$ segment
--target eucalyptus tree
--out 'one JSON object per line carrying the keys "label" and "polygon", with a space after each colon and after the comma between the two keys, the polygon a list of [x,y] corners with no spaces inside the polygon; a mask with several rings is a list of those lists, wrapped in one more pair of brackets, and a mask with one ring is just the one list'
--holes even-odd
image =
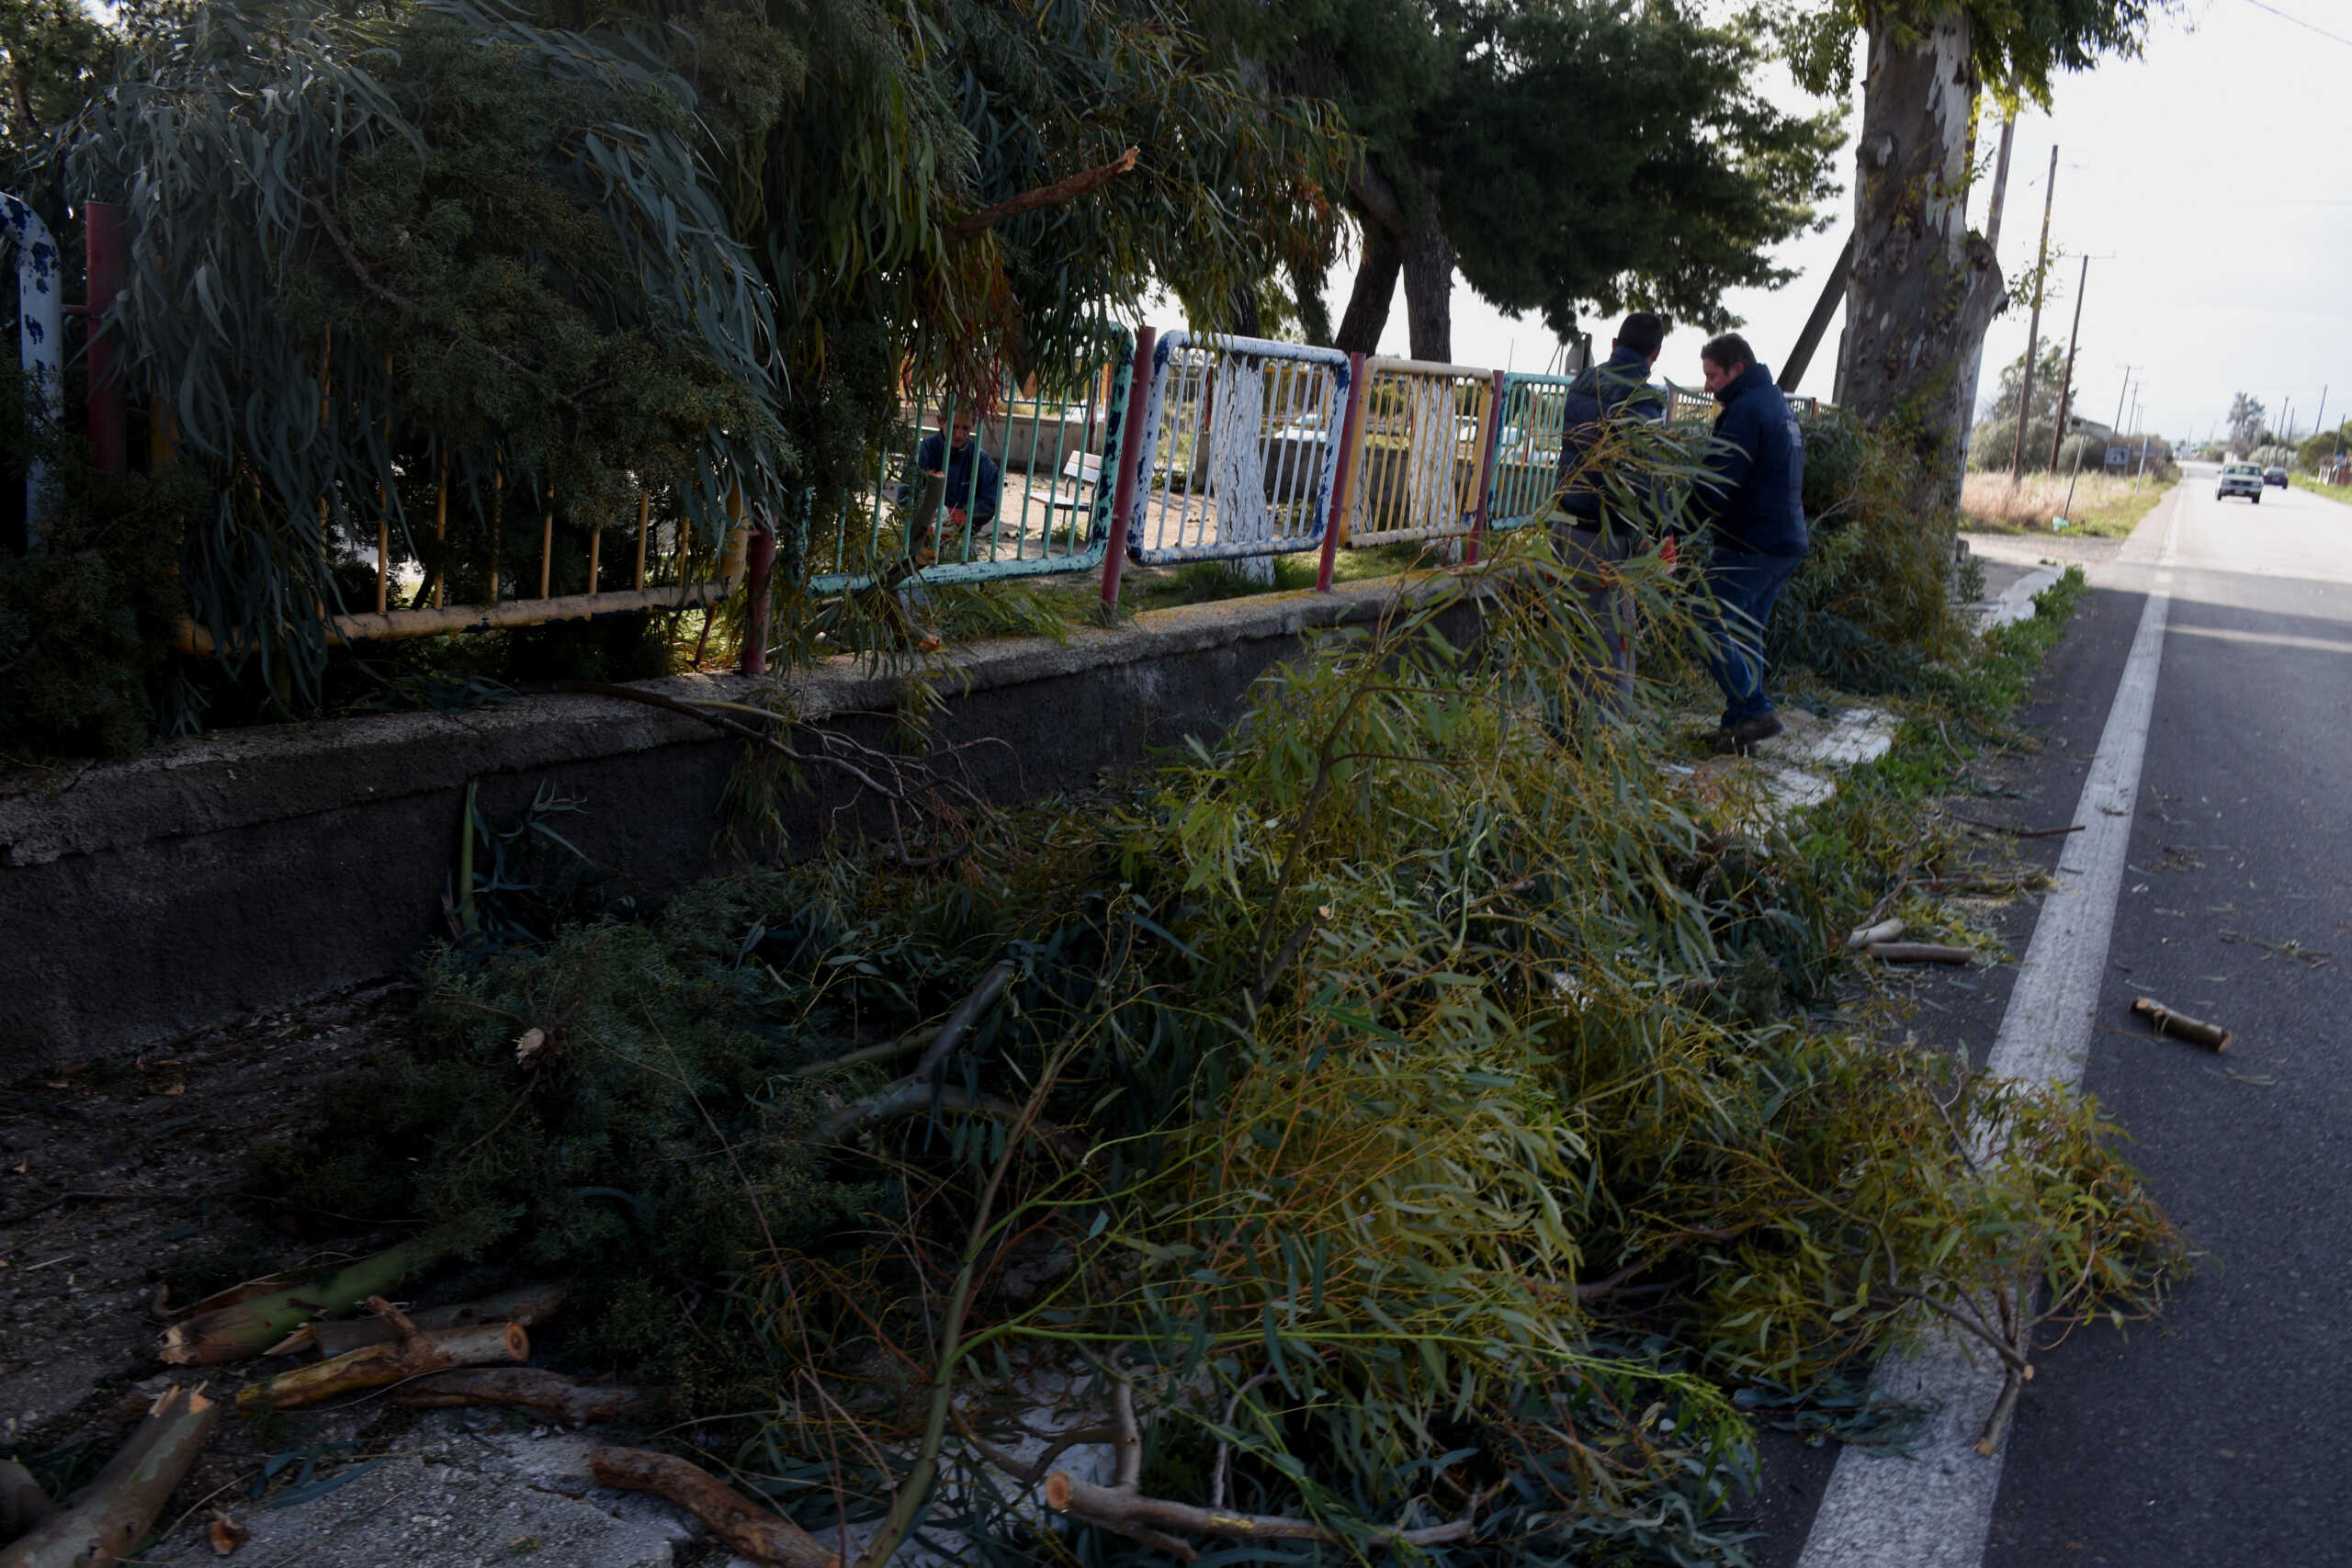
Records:
{"label": "eucalyptus tree", "polygon": [[1106,313],[1132,319],[1151,289],[1166,287],[1205,319],[1289,263],[1318,268],[1330,257],[1337,219],[1327,195],[1343,179],[1348,141],[1329,108],[1213,55],[1182,12],[1158,0],[1060,0],[1031,8],[949,0],[886,6],[877,0],[757,0],[740,12],[709,6],[659,28],[671,64],[728,112],[711,118],[710,159],[735,231],[775,289],[786,415],[821,497],[854,484],[909,381],[989,395],[1001,370],[1025,373],[1093,352],[1095,323]]}
{"label": "eucalyptus tree", "polygon": [[[461,0],[315,7],[245,0],[150,0],[94,42],[78,33],[40,56],[69,125],[44,125],[38,180],[62,198],[127,200],[134,245],[130,286],[117,313],[134,396],[209,485],[209,514],[189,522],[180,568],[199,624],[237,677],[298,708],[316,696],[340,598],[335,561],[375,543],[379,518],[450,598],[501,595],[537,562],[542,529],[629,526],[645,493],[686,532],[714,541],[737,509],[781,522],[813,485],[821,507],[866,477],[911,388],[978,392],[1098,349],[1098,321],[1163,285],[1192,299],[1222,299],[1292,260],[1329,258],[1347,140],[1329,110],[1209,60],[1181,16],[1153,0],[1059,0],[1035,9],[962,0],[659,0],[481,6]],[[586,550],[551,579],[555,592],[580,587]],[[10,33],[8,62],[30,71],[37,51]],[[110,82],[70,62],[86,55],[110,65]]]}
{"label": "eucalyptus tree", "polygon": [[1846,335],[1838,365],[1837,398],[1862,416],[1900,429],[1923,461],[1928,505],[1947,516],[1957,501],[1962,435],[1971,414],[1967,374],[2003,293],[1993,248],[1964,221],[1975,124],[1983,96],[2047,106],[2056,73],[2088,69],[2103,56],[2136,54],[2160,0],[1771,0],[1758,18],[1781,35],[1800,84],[1816,94],[1849,94],[1857,41],[1868,45],[1855,194],[1855,246],[1846,290]]}

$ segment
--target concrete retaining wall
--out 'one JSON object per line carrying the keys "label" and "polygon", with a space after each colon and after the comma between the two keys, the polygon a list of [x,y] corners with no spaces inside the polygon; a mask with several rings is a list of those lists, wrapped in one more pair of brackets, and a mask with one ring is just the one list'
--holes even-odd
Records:
{"label": "concrete retaining wall", "polygon": [[[589,802],[561,830],[626,886],[662,892],[729,864],[722,803],[738,747],[695,719],[608,698],[557,695],[454,716],[411,714],[239,730],[174,743],[132,761],[94,765],[40,790],[0,795],[0,1080],[58,1063],[123,1051],[250,1009],[301,1000],[411,961],[440,931],[469,781],[492,821],[514,818],[544,783]],[[950,701],[933,727],[941,747],[989,739],[956,753],[973,787],[1002,804],[1081,787],[1153,747],[1218,731],[1238,716],[1258,676],[1300,649],[1313,628],[1373,618],[1397,591],[1394,581],[1356,585],[1328,595],[1286,592],[1148,613],[1119,630],[1077,630],[1069,640],[1012,639],[956,650],[938,683]],[[878,736],[902,686],[840,661],[792,678],[799,714]],[[740,679],[705,676],[646,683],[682,695],[740,696]],[[792,831],[808,842],[838,827],[821,796],[808,800]]]}

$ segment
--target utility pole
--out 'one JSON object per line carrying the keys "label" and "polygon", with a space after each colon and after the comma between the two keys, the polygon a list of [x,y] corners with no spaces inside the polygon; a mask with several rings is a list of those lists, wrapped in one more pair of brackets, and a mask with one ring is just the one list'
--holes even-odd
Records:
{"label": "utility pole", "polygon": [[2120,434],[2124,412],[2132,374],[2140,367],[2127,365],[2119,367],[2124,373],[2123,389],[2120,390],[2118,407],[2115,418],[2115,434]]}
{"label": "utility pole", "polygon": [[2045,190],[2045,209],[2029,331],[2029,340],[2021,385],[2012,465],[2012,478],[2021,478],[2036,363],[2039,356],[2039,322],[2042,304],[2055,175],[2058,164],[2058,146],[2053,143]]}
{"label": "utility pole", "polygon": [[2319,405],[2319,412],[2314,423],[2314,436],[2318,435],[2324,428],[2324,416],[2329,390],[2329,387],[2324,383],[2322,397]]}
{"label": "utility pole", "polygon": [[2076,351],[2084,297],[2086,288],[2088,255],[2082,258],[2077,292],[2061,389],[2056,406],[2055,427],[2049,466],[2053,474],[2058,465],[2066,434],[2071,395],[2071,375]]}

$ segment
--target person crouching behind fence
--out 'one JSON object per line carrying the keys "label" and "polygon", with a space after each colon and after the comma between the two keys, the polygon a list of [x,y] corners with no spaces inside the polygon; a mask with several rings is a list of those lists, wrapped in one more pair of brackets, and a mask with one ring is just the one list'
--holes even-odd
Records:
{"label": "person crouching behind fence", "polygon": [[1804,437],[1787,400],[1742,336],[1727,333],[1710,341],[1702,350],[1703,383],[1721,406],[1702,475],[1693,485],[1692,506],[1713,525],[1699,619],[1709,667],[1726,701],[1714,742],[1717,750],[1745,752],[1784,728],[1764,689],[1766,629],[1778,597],[1809,549],[1809,537],[1802,502]]}
{"label": "person crouching behind fence", "polygon": [[1620,476],[1613,485],[1600,469],[1611,461],[1606,447],[1612,432],[1634,422],[1663,423],[1667,410],[1664,397],[1646,379],[1662,349],[1666,329],[1658,315],[1641,310],[1625,317],[1605,362],[1587,368],[1574,379],[1565,397],[1562,445],[1552,533],[1555,553],[1583,604],[1596,645],[1595,671],[1609,671],[1600,685],[1621,703],[1631,698],[1634,673],[1634,604],[1619,568],[1647,542],[1652,504],[1649,486]]}
{"label": "person crouching behind fence", "polygon": [[[944,498],[947,519],[960,536],[968,529],[992,528],[1000,508],[1002,480],[1001,468],[974,438],[974,422],[969,412],[958,408],[952,417],[947,443],[937,432],[924,436],[917,447],[916,467],[926,475],[944,476]],[[927,513],[910,521],[910,554],[918,567],[929,565],[935,557],[931,517]]]}

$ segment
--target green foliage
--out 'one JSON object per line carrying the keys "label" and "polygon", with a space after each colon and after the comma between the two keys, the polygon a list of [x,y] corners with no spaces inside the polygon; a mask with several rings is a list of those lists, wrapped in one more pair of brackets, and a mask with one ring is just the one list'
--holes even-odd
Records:
{"label": "green foliage", "polygon": [[[1312,1518],[1341,1536],[1452,1519],[1484,1496],[1479,1540],[1429,1548],[1442,1563],[1736,1561],[1725,1507],[1753,1457],[1731,1393],[1752,1383],[1780,1414],[1820,1390],[1820,1423],[1884,1430],[1888,1413],[1854,1406],[1851,1369],[1917,1333],[1932,1299],[1991,1314],[2025,1269],[2051,1283],[2058,1323],[2152,1311],[2178,1269],[2177,1244],[2086,1103],[1958,1075],[1943,1055],[1891,1048],[1796,1010],[1828,997],[1838,937],[1882,891],[1899,857],[1928,872],[1950,851],[1919,836],[1910,807],[1936,773],[1908,750],[1781,833],[1738,788],[1701,787],[1658,769],[1657,719],[1586,704],[1588,627],[1540,529],[1498,541],[1506,563],[1320,645],[1265,682],[1239,727],[1095,798],[933,828],[941,858],[852,855],[703,885],[644,924],[585,923],[540,946],[448,953],[436,964],[417,1058],[338,1091],[327,1127],[280,1162],[319,1206],[443,1225],[469,1249],[592,1280],[580,1355],[682,1381],[707,1404],[776,1411],[742,1429],[730,1462],[820,1528],[896,1486],[863,1456],[911,1451],[940,1384],[984,1435],[1042,1402],[1090,1427],[1123,1383],[1141,1413],[1146,1475],[1183,1502],[1204,1502],[1216,1471],[1227,1506]],[[903,1111],[831,1149],[806,1136],[829,1106],[871,1096],[893,1071],[871,1049],[919,1029],[1001,959],[1015,978]],[[1042,1545],[981,1467],[958,1461],[932,1514],[989,1562],[1023,1562]],[[1984,714],[2012,703],[2077,583],[1956,670],[1986,682]],[[2018,1128],[2018,1158],[1979,1173],[1961,1151],[1964,1127]],[[1678,626],[1671,580],[1641,560],[1628,573],[1649,617]],[[1101,1533],[1079,1551],[1124,1562],[1137,1549]]]}
{"label": "green foliage", "polygon": [[206,501],[203,487],[183,476],[121,476],[94,472],[81,443],[32,434],[25,416],[22,375],[12,365],[0,374],[0,481],[22,487],[25,459],[40,449],[48,462],[41,550],[23,557],[0,550],[0,751],[21,762],[60,755],[127,756],[146,745],[183,603],[175,568],[181,528]]}
{"label": "green foliage", "polygon": [[[2031,421],[2026,434],[2025,464],[2027,471],[2053,472],[2063,476],[2079,472],[2094,475],[2103,472],[2108,439],[2086,433],[2068,436],[2061,446],[2055,468],[2048,466],[2054,424],[2050,417]],[[1976,424],[1972,433],[1967,464],[1972,471],[2007,470],[2016,454],[2017,424],[2012,417],[1991,417]]]}
{"label": "green foliage", "polygon": [[[414,1059],[361,1070],[326,1091],[316,1126],[266,1154],[270,1175],[312,1207],[361,1220],[423,1224],[457,1256],[536,1273],[573,1272],[582,1280],[587,1327],[574,1353],[585,1359],[627,1356],[650,1376],[680,1378],[701,1402],[741,1392],[746,1359],[701,1342],[718,1319],[679,1318],[678,1292],[723,1293],[782,1247],[802,1245],[887,1198],[867,1184],[830,1182],[797,1139],[821,1108],[816,1096],[781,1074],[795,1056],[793,1031],[756,1003],[772,995],[758,912],[784,913],[786,884],[756,877],[690,891],[645,925],[592,922],[572,926],[542,947],[449,949],[432,966]],[[520,1060],[517,1043],[535,1028],[544,1042]]]}
{"label": "green foliage", "polygon": [[1928,684],[1934,666],[1962,651],[1965,632],[1951,596],[1951,558],[1942,532],[1924,526],[1903,498],[1911,493],[1917,461],[1897,440],[1840,412],[1829,411],[1805,423],[1805,510],[1813,525],[1813,550],[1785,589],[1768,629],[1767,652],[1777,666],[1808,668],[1844,689],[1860,692],[1919,691]]}
{"label": "green foliage", "polygon": [[1512,313],[1537,310],[1563,338],[1575,334],[1581,309],[1643,306],[1724,325],[1724,289],[1785,281],[1765,253],[1815,220],[1815,206],[1835,190],[1827,173],[1841,138],[1838,115],[1787,115],[1751,89],[1759,54],[1747,31],[1713,24],[1682,4],[1631,7],[1571,4],[1445,6],[1417,0],[1320,0],[1304,6],[1206,6],[1216,28],[1279,82],[1333,100],[1365,143],[1373,176],[1393,189],[1396,211],[1353,185],[1355,216],[1378,229],[1419,222],[1431,203],[1464,276],[1483,296]]}
{"label": "green foliage", "polygon": [[[2088,70],[2103,56],[2135,57],[2140,51],[2153,17],[2168,8],[2168,0],[1972,0],[1967,8],[1971,28],[1972,63],[1977,76],[2005,102],[2049,106],[2052,78],[2059,73]],[[1867,32],[1886,29],[1894,40],[1916,39],[1949,9],[1935,0],[1905,0],[1892,6],[1860,0],[1758,0],[1749,13],[1752,24],[1777,36],[1801,86],[1815,94],[1842,96],[1851,90],[1856,39]]]}
{"label": "green foliage", "polygon": [[[2047,451],[2046,434],[2056,417],[2061,381],[2065,372],[2065,351],[2055,340],[2042,340],[2040,356],[2034,367],[2035,380],[2030,418],[2043,424],[2045,437],[2041,449]],[[2012,431],[2023,392],[2026,355],[2023,352],[2001,370],[1987,418],[2009,421]]]}
{"label": "green foliage", "polygon": [[2320,431],[2304,439],[2295,450],[2294,465],[2304,469],[2315,469],[2324,461],[2352,449],[2352,421],[2346,421],[2335,429]]}
{"label": "green foliage", "polygon": [[1458,50],[1445,96],[1428,115],[1412,151],[1428,163],[1464,276],[1481,295],[1510,311],[1536,310],[1564,340],[1577,331],[1580,304],[1611,315],[1631,308],[1653,309],[1713,329],[1736,324],[1721,301],[1726,288],[1776,288],[1794,276],[1770,260],[1772,247],[1815,225],[1817,207],[1838,192],[1830,171],[1846,133],[1838,114],[1789,115],[1752,91],[1760,56],[1751,37],[1677,6],[1551,6],[1473,7],[1451,30]]}
{"label": "green foliage", "polygon": [[[572,528],[631,522],[639,488],[662,494],[665,513],[717,540],[731,491],[765,504],[786,462],[764,355],[774,348],[768,294],[701,181],[688,87],[572,34],[431,0],[379,17],[200,7],[127,51],[113,88],[86,107],[67,152],[74,189],[129,202],[132,252],[130,285],[118,310],[131,389],[166,417],[182,455],[210,481],[212,503],[189,527],[182,570],[195,613],[232,664],[306,705],[316,701],[327,647],[324,615],[341,606],[335,556],[374,538],[379,516],[454,590],[482,589],[493,562],[532,559],[543,514],[560,511]],[[426,529],[443,477],[452,491],[447,540],[435,544]]]}
{"label": "green foliage", "polygon": [[0,94],[0,159],[13,168],[35,153],[56,125],[72,118],[100,75],[111,45],[105,28],[78,0],[8,0],[0,6],[0,72],[5,73],[9,91]]}

